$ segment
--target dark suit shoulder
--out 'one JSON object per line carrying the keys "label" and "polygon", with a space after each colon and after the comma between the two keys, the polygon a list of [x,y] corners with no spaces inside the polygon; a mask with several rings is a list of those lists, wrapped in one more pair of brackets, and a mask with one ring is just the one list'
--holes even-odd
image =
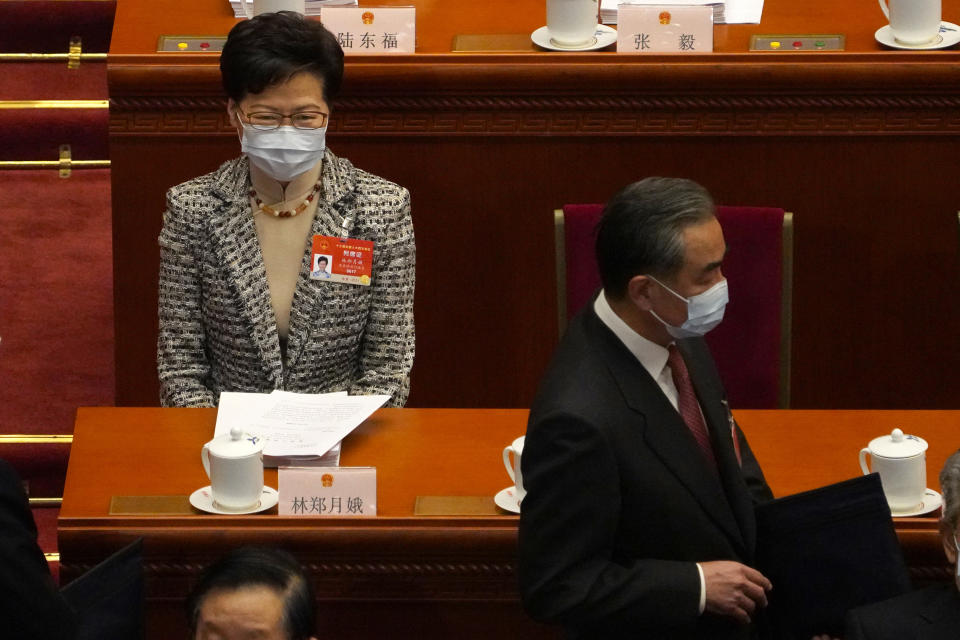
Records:
{"label": "dark suit shoulder", "polygon": [[37,543],[37,530],[19,477],[9,464],[0,459],[0,617],[3,621],[4,631],[0,635],[5,638],[40,638],[51,640],[74,637],[76,623],[72,613],[53,582],[45,559]]}
{"label": "dark suit shoulder", "polygon": [[531,423],[542,417],[559,414],[575,416],[589,422],[599,421],[610,406],[622,407],[623,398],[603,356],[611,350],[622,350],[625,355],[632,358],[613,333],[596,317],[591,304],[571,321],[542,379],[536,396],[531,408]]}
{"label": "dark suit shoulder", "polygon": [[960,596],[954,584],[933,586],[913,591],[879,602],[861,606],[847,612],[845,640],[937,640],[956,637],[960,616]]}

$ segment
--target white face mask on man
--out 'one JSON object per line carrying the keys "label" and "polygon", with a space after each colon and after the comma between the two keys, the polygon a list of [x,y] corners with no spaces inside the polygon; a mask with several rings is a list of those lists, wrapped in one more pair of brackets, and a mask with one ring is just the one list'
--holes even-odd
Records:
{"label": "white face mask on man", "polygon": [[673,295],[687,303],[687,318],[682,325],[678,326],[671,325],[665,321],[651,309],[650,313],[665,326],[668,333],[675,339],[680,339],[694,337],[701,337],[714,328],[722,321],[728,300],[728,288],[726,279],[722,280],[707,290],[689,298],[682,296],[654,277],[647,275]]}
{"label": "white face mask on man", "polygon": [[321,160],[325,151],[325,139],[326,127],[315,129],[301,129],[291,126],[281,126],[271,130],[259,130],[241,121],[242,130],[241,149],[250,159],[252,163],[279,182],[288,182],[297,176],[309,170]]}

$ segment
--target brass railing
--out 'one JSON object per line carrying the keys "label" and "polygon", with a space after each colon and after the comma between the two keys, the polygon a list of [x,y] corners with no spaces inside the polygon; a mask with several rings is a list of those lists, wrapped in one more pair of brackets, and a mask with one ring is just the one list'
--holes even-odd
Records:
{"label": "brass railing", "polygon": [[107,168],[111,166],[110,160],[73,160],[70,145],[60,145],[59,152],[59,160],[32,160],[0,161],[0,170],[58,169],[61,178],[69,178],[74,169],[86,169]]}
{"label": "brass railing", "polygon": [[0,61],[23,62],[67,61],[67,69],[77,69],[82,61],[105,61],[108,53],[82,53],[82,39],[78,36],[72,36],[69,42],[67,53],[0,53]]}

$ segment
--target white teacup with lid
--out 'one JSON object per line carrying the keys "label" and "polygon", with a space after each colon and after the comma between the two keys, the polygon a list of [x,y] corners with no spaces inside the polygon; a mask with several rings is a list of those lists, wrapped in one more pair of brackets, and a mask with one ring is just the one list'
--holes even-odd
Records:
{"label": "white teacup with lid", "polygon": [[503,450],[503,461],[507,472],[515,486],[514,493],[518,504],[522,501],[525,496],[521,468],[521,458],[525,440],[525,436],[520,436]]}
{"label": "white teacup with lid", "polygon": [[223,511],[246,511],[258,505],[263,491],[263,442],[260,437],[247,433],[238,427],[233,427],[229,434],[224,434],[215,438],[203,446],[201,456],[204,468],[211,482],[211,492],[214,506]]}
{"label": "white teacup with lid", "polygon": [[882,436],[871,440],[868,446],[860,451],[859,458],[861,469],[865,475],[871,472],[866,459],[870,455],[872,470],[879,473],[884,493],[892,512],[905,512],[915,508],[921,504],[926,488],[926,472],[925,455],[928,445],[926,441],[914,435],[906,435],[900,428],[895,428],[890,435]]}

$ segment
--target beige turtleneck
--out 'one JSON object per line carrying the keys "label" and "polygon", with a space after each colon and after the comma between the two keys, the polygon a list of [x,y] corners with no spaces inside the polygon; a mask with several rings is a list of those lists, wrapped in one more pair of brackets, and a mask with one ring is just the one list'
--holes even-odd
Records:
{"label": "beige turtleneck", "polygon": [[[251,197],[251,208],[253,212],[256,231],[259,240],[280,341],[284,352],[289,329],[290,313],[308,239],[321,191],[302,213],[286,218],[275,217],[260,210]],[[307,197],[320,177],[322,166],[320,161],[314,168],[296,177],[283,188],[281,184],[251,163],[250,168],[251,181],[262,202],[276,210],[296,208]]]}

